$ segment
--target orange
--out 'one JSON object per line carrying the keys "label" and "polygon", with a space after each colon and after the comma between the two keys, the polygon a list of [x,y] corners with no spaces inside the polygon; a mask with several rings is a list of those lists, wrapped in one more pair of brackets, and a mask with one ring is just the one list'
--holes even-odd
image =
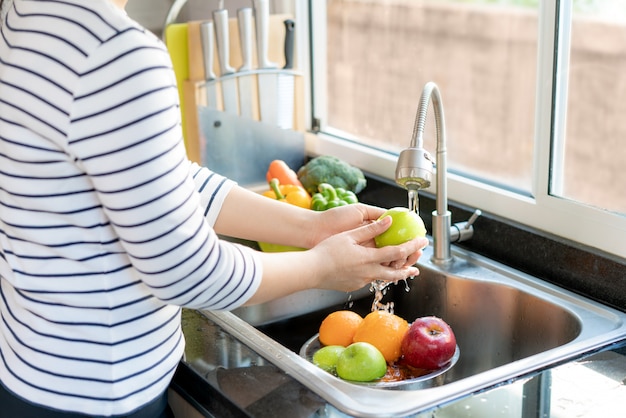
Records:
{"label": "orange", "polygon": [[326,317],[322,322],[319,329],[319,340],[324,345],[340,345],[346,347],[352,343],[356,330],[363,320],[361,316],[355,312],[347,310],[343,310],[333,312]]}
{"label": "orange", "polygon": [[396,361],[401,355],[401,346],[402,340],[409,329],[409,325],[407,321],[400,317],[386,311],[378,310],[370,313],[364,318],[361,324],[357,329],[353,341],[356,342],[367,342],[375,346],[383,355],[388,363]]}

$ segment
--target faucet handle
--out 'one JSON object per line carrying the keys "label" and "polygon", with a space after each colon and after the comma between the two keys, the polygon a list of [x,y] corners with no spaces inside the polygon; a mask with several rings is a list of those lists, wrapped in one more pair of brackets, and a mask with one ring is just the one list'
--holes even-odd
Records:
{"label": "faucet handle", "polygon": [[471,228],[473,224],[477,219],[478,217],[482,215],[482,211],[480,209],[476,209],[474,212],[465,224],[464,228],[467,229]]}
{"label": "faucet handle", "polygon": [[460,242],[468,240],[472,238],[474,230],[473,228],[473,224],[482,213],[481,209],[476,209],[468,220],[469,221],[455,223],[450,229],[450,242]]}

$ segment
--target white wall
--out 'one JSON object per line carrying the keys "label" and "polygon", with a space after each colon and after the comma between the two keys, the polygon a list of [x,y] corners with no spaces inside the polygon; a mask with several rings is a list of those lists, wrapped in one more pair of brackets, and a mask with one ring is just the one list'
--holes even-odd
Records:
{"label": "white wall", "polygon": [[160,36],[167,13],[174,0],[129,0],[126,7],[127,14],[148,29]]}
{"label": "white wall", "polygon": [[[127,14],[137,21],[145,27],[160,36],[169,9],[175,0],[129,0],[126,8]],[[177,21],[182,21],[202,19],[210,19],[211,15],[211,11],[219,8],[219,0],[188,0],[181,10]],[[293,13],[294,5],[292,0],[270,0],[270,13]],[[229,14],[235,15],[237,9],[244,7],[252,7],[252,0],[224,0],[224,6],[229,10]]]}

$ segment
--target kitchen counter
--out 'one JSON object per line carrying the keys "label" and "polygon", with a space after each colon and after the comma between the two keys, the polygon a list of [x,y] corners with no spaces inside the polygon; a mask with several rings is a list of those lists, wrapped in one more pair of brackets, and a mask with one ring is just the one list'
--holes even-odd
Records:
{"label": "kitchen counter", "polygon": [[[171,387],[197,409],[202,416],[231,417],[344,417],[346,416],[271,363],[273,359],[265,359],[226,333],[201,313],[193,311],[184,311],[183,327],[188,342],[185,359],[181,364]],[[518,417],[618,417],[626,395],[626,336],[621,341],[575,360],[542,371],[531,376],[523,376],[413,416],[418,417],[483,417],[487,416]],[[622,311],[626,310],[626,260],[595,251],[492,216],[486,213],[475,222],[475,237],[459,246],[466,249]],[[287,320],[256,327],[297,354],[303,343],[316,333],[325,314],[347,306],[337,305],[308,315],[297,329]],[[361,201],[385,207],[406,206],[407,192],[385,181],[369,177],[367,189],[359,195]],[[420,194],[420,214],[428,226],[434,203],[432,196]],[[452,201],[450,205],[454,222],[466,220],[475,208],[456,207]],[[366,312],[371,304],[371,296],[349,302],[349,308]]]}

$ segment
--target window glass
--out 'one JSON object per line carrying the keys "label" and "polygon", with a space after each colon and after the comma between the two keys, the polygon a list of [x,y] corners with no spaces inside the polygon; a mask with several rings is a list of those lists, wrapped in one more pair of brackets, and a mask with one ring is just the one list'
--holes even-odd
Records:
{"label": "window glass", "polygon": [[555,155],[555,167],[562,166],[562,178],[555,172],[552,177],[552,193],[566,198],[614,212],[626,213],[626,125],[624,118],[626,111],[626,0],[605,0],[583,2],[573,9],[570,43],[567,95],[567,110],[563,145]]}
{"label": "window glass", "polygon": [[[333,133],[344,132],[361,142],[387,150],[398,152],[409,145],[418,103],[424,85],[431,80],[437,84],[442,95],[448,143],[448,169],[530,195],[532,183],[538,11],[536,1],[490,1],[329,0],[327,6],[327,115],[326,128]],[[435,130],[433,112],[429,111],[430,120],[426,123],[425,148],[433,154]]]}

